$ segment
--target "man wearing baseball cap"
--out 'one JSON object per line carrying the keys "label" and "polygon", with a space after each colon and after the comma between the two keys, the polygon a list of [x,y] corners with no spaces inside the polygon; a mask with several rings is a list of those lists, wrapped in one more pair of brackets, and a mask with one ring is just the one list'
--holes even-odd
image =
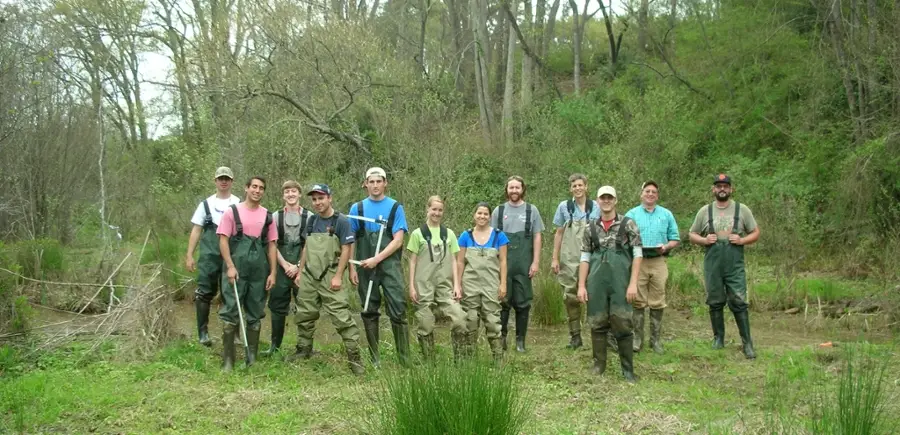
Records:
{"label": "man wearing baseball cap", "polygon": [[295,282],[299,289],[297,296],[297,310],[295,316],[298,332],[297,352],[289,359],[309,359],[312,353],[315,325],[323,309],[330,316],[333,325],[342,338],[351,370],[355,374],[360,375],[364,373],[358,345],[359,330],[351,315],[348,292],[342,288],[343,274],[349,262],[351,251],[355,238],[347,217],[333,210],[331,189],[325,184],[314,184],[307,194],[311,199],[316,214],[312,216],[306,231],[306,242],[302,251],[299,265],[301,272],[296,278]]}
{"label": "man wearing baseball cap", "polygon": [[657,204],[659,197],[659,187],[655,181],[650,180],[642,184],[641,193],[641,204],[628,211],[625,215],[635,220],[642,238],[643,253],[638,282],[638,294],[633,303],[633,325],[635,330],[634,351],[639,352],[642,347],[644,335],[644,314],[647,307],[651,310],[649,314],[651,326],[650,345],[653,351],[660,354],[664,351],[660,340],[661,327],[664,309],[666,308],[665,289],[668,273],[666,258],[671,250],[680,245],[680,238],[676,221],[672,213],[667,209]]}
{"label": "man wearing baseball cap", "polygon": [[637,282],[643,253],[640,231],[633,219],[616,213],[616,190],[611,186],[602,186],[597,193],[597,199],[601,214],[599,219],[589,221],[589,225],[582,238],[581,257],[578,281],[578,298],[583,303],[587,303],[587,315],[591,330],[594,365],[593,372],[598,375],[605,372],[607,358],[607,335],[611,330],[616,339],[622,372],[627,382],[634,383],[639,378],[634,374],[633,357],[632,302],[637,295]]}
{"label": "man wearing baseball cap", "polygon": [[[406,297],[401,266],[401,258],[404,235],[408,230],[404,209],[399,202],[385,194],[388,183],[386,173],[381,167],[374,167],[366,170],[364,186],[369,196],[352,205],[349,210],[351,228],[356,238],[355,257],[360,263],[358,268],[351,264],[350,273],[351,282],[358,287],[361,303],[364,307],[369,281],[374,281],[367,310],[361,313],[366,336],[373,362],[377,366],[380,360],[379,349],[379,320],[382,295],[379,291],[379,286],[386,301],[387,312],[390,318],[397,354],[402,365],[408,366],[409,340]],[[382,237],[380,251],[377,246],[380,225],[351,218],[357,216],[386,221],[385,233]]]}
{"label": "man wearing baseball cap", "polygon": [[[186,270],[190,272],[198,271],[197,286],[194,296],[199,342],[205,346],[211,346],[212,342],[208,333],[208,326],[210,307],[210,303],[219,291],[222,271],[222,259],[220,253],[218,237],[216,231],[224,212],[230,205],[239,203],[241,199],[230,193],[234,176],[231,168],[222,166],[217,169],[214,177],[216,188],[216,193],[202,201],[196,208],[191,220],[193,227],[190,234],[185,261]],[[194,252],[199,243],[199,261],[195,263]]]}
{"label": "man wearing baseball cap", "polygon": [[744,246],[755,243],[760,235],[760,230],[750,209],[746,205],[730,200],[733,192],[731,177],[721,172],[713,180],[712,191],[715,201],[703,207],[698,212],[688,234],[692,243],[706,247],[704,262],[704,275],[711,323],[714,336],[713,349],[720,349],[724,347],[724,336],[725,332],[723,308],[727,303],[734,316],[742,342],[743,353],[750,360],[756,358],[750,332],[744,260]]}

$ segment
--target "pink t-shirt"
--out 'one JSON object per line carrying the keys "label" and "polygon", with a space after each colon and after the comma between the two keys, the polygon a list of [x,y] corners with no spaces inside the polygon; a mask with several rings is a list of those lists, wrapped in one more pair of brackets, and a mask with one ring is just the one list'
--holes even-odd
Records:
{"label": "pink t-shirt", "polygon": [[[250,237],[260,237],[266,217],[267,211],[264,207],[260,206],[253,210],[248,209],[243,203],[236,205],[243,228],[243,233]],[[223,214],[217,230],[217,234],[226,235],[230,237],[236,235],[235,223],[231,207],[228,207]],[[268,228],[268,232],[267,241],[276,241],[278,237],[276,225],[273,219]]]}

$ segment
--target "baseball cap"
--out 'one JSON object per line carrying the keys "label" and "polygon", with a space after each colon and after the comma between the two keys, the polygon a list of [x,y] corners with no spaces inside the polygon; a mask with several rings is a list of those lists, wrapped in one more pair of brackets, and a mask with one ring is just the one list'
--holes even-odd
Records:
{"label": "baseball cap", "polygon": [[714,179],[713,184],[723,183],[731,185],[731,178],[727,174],[721,173],[717,175],[716,175]]}
{"label": "baseball cap", "polygon": [[221,166],[223,167],[218,167],[215,173],[215,178],[223,177],[224,176],[234,180],[234,176],[232,171],[229,167]]}
{"label": "baseball cap", "polygon": [[314,184],[310,189],[307,195],[310,195],[314,193],[319,193],[331,196],[331,192],[330,187],[326,184]]}
{"label": "baseball cap", "polygon": [[377,167],[372,167],[367,170],[365,175],[365,179],[368,180],[369,177],[374,176],[380,176],[385,180],[387,179],[386,174],[386,173],[383,168]]}
{"label": "baseball cap", "polygon": [[616,199],[616,193],[615,189],[611,186],[606,185],[608,186],[603,186],[598,189],[597,193],[597,197],[601,197],[602,195],[607,194],[612,196]]}

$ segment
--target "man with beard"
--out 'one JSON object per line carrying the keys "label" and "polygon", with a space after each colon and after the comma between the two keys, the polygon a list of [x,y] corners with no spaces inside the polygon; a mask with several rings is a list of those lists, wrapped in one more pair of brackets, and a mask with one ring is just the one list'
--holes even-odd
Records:
{"label": "man with beard", "polygon": [[370,222],[351,219],[351,228],[356,237],[355,255],[360,267],[350,266],[350,281],[357,286],[361,302],[364,307],[369,280],[374,280],[367,310],[361,313],[367,340],[374,365],[378,366],[380,361],[379,348],[379,326],[381,298],[380,287],[386,300],[386,304],[399,361],[404,366],[408,366],[409,339],[406,298],[401,265],[402,247],[404,236],[408,229],[403,207],[399,202],[385,195],[387,184],[386,173],[381,167],[373,167],[366,171],[364,187],[368,194],[367,198],[352,205],[349,211],[349,216],[361,216],[378,220],[386,220],[380,251],[376,254],[380,225]]}
{"label": "man with beard", "polygon": [[526,186],[522,177],[512,176],[507,180],[505,191],[508,201],[494,209],[491,218],[491,226],[505,233],[509,240],[507,256],[507,298],[501,302],[501,344],[505,352],[508,347],[506,338],[508,333],[508,323],[511,308],[515,309],[516,347],[517,352],[525,352],[525,341],[533,292],[531,280],[539,269],[541,242],[541,232],[544,228],[538,208],[524,201]]}
{"label": "man with beard", "polygon": [[751,339],[746,291],[746,281],[744,261],[744,246],[750,245],[756,242],[760,235],[760,230],[749,208],[730,199],[733,192],[730,176],[723,174],[719,174],[714,178],[712,190],[715,201],[699,210],[690,229],[689,237],[692,243],[706,247],[704,262],[704,275],[711,323],[714,336],[713,349],[720,349],[724,347],[724,336],[725,330],[723,309],[726,303],[733,314],[742,340],[742,350],[747,359],[755,359],[755,353]]}
{"label": "man with beard", "polygon": [[265,316],[266,293],[274,286],[276,279],[276,243],[278,235],[275,227],[271,225],[273,216],[259,203],[265,191],[265,180],[258,176],[250,179],[246,184],[244,202],[231,206],[223,215],[217,232],[219,236],[220,248],[226,269],[226,275],[229,286],[236,286],[237,297],[236,299],[234,287],[223,289],[222,296],[224,304],[218,314],[223,323],[223,367],[225,371],[232,371],[235,355],[234,338],[238,328],[239,317],[238,304],[242,305],[249,353],[248,357],[248,365],[252,365],[256,359],[261,325],[261,321]]}
{"label": "man with beard", "polygon": [[633,320],[635,332],[634,351],[639,352],[642,347],[644,335],[644,312],[649,305],[651,327],[650,344],[653,351],[660,354],[664,351],[660,340],[661,326],[664,309],[666,308],[665,289],[668,272],[666,261],[669,252],[680,244],[680,239],[677,224],[673,215],[669,210],[657,204],[659,189],[655,181],[650,180],[643,184],[641,194],[641,204],[628,211],[626,215],[636,222],[640,231],[643,247],[643,257],[638,278],[638,294],[633,303]]}
{"label": "man with beard", "polygon": [[293,281],[298,276],[300,257],[306,235],[306,229],[310,213],[300,206],[301,185],[292,179],[284,183],[282,187],[284,206],[282,210],[276,211],[273,215],[274,223],[278,233],[277,254],[278,267],[275,285],[269,293],[268,305],[271,316],[271,345],[268,351],[263,352],[264,357],[272,355],[280,349],[284,336],[286,319],[288,315],[292,298],[296,296],[297,289]]}
{"label": "man with beard", "polygon": [[[234,177],[231,169],[223,166],[218,168],[215,173],[216,193],[203,201],[198,205],[191,219],[193,226],[190,236],[185,261],[186,270],[190,272],[198,270],[197,287],[194,297],[199,340],[200,344],[208,347],[213,344],[208,334],[208,324],[211,301],[218,293],[222,277],[222,260],[219,248],[219,243],[216,231],[223,214],[230,205],[239,203],[241,199],[230,193]],[[195,264],[193,255],[199,241],[199,263]]]}
{"label": "man with beard", "polygon": [[312,353],[315,324],[319,317],[320,310],[324,310],[329,315],[336,330],[342,338],[352,372],[361,376],[364,372],[358,345],[359,333],[358,328],[351,315],[348,293],[342,289],[342,276],[350,258],[351,248],[355,238],[347,218],[333,209],[331,190],[327,184],[315,184],[309,192],[316,214],[312,218],[306,231],[307,239],[301,255],[300,265],[301,271],[295,282],[298,287],[296,320],[298,328],[298,340],[296,354],[290,359],[308,359]]}
{"label": "man with beard", "polygon": [[601,213],[600,219],[589,222],[589,228],[583,233],[578,284],[578,296],[580,301],[587,304],[588,321],[591,325],[594,366],[593,371],[598,375],[604,373],[606,368],[608,339],[607,335],[611,330],[616,339],[622,372],[627,382],[634,383],[639,378],[634,374],[633,357],[632,302],[637,294],[637,280],[642,258],[642,245],[639,228],[631,218],[618,214],[616,210],[616,190],[611,186],[603,186],[597,191],[598,203]]}
{"label": "man with beard", "polygon": [[553,223],[557,228],[555,232],[551,268],[563,289],[565,307],[567,313],[570,338],[570,342],[566,347],[574,350],[582,347],[581,329],[582,305],[577,298],[577,278],[579,263],[582,237],[588,222],[599,217],[600,210],[595,205],[593,200],[588,200],[586,195],[587,185],[587,177],[582,174],[574,174],[569,177],[569,185],[572,195],[571,199],[560,202],[553,219]]}

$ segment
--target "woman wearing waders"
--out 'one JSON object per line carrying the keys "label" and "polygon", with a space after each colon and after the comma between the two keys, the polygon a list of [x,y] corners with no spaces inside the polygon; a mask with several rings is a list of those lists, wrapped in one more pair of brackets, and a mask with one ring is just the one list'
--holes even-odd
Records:
{"label": "woman wearing waders", "polygon": [[512,176],[506,181],[505,192],[508,201],[496,208],[491,215],[491,225],[506,234],[509,240],[508,255],[508,285],[506,299],[501,300],[501,341],[503,349],[507,349],[508,322],[511,308],[515,309],[516,347],[517,352],[525,352],[525,340],[533,294],[532,279],[539,269],[541,242],[541,232],[544,228],[538,208],[524,201],[526,186],[523,179],[518,176]]}
{"label": "woman wearing waders", "polygon": [[301,185],[295,181],[289,180],[284,183],[282,187],[284,205],[283,209],[273,213],[273,221],[278,233],[277,250],[277,259],[278,265],[275,285],[269,293],[268,304],[271,317],[271,342],[269,350],[262,352],[263,356],[271,356],[280,349],[284,336],[286,319],[288,315],[291,302],[296,295],[297,291],[294,281],[298,274],[301,253],[305,239],[307,224],[310,216],[309,212],[300,206]]}
{"label": "woman wearing waders", "polygon": [[409,297],[415,305],[415,314],[417,321],[417,335],[423,356],[427,360],[434,359],[434,336],[435,310],[451,319],[451,339],[455,359],[459,359],[465,340],[466,328],[465,315],[459,302],[461,298],[461,290],[455,257],[460,250],[455,233],[441,224],[445,206],[439,196],[433,196],[428,199],[426,208],[427,220],[425,225],[412,231],[406,249],[410,251],[409,278]]}
{"label": "woman wearing waders", "polygon": [[[203,201],[198,205],[191,219],[193,226],[190,236],[185,261],[186,270],[190,272],[198,271],[197,282],[198,286],[195,292],[194,299],[199,340],[200,344],[208,347],[213,344],[208,334],[208,324],[211,301],[218,293],[222,277],[222,260],[219,247],[219,242],[216,231],[223,214],[230,205],[239,203],[240,199],[231,193],[233,178],[232,170],[227,167],[219,167],[215,173],[216,193]],[[193,255],[199,241],[199,262],[195,264]]]}
{"label": "woman wearing waders", "polygon": [[555,232],[551,268],[562,288],[569,327],[570,341],[566,348],[575,350],[583,346],[581,335],[582,305],[577,299],[577,281],[582,237],[588,221],[597,219],[599,215],[599,208],[595,207],[595,203],[587,197],[587,177],[582,174],[572,174],[568,180],[572,199],[560,202],[553,219],[553,223],[557,228]]}
{"label": "woman wearing waders", "polygon": [[333,210],[331,191],[326,184],[316,184],[308,191],[316,214],[309,223],[306,243],[301,256],[301,274],[295,279],[299,290],[297,297],[297,310],[295,316],[298,329],[297,352],[288,359],[309,359],[312,353],[315,324],[319,317],[321,309],[330,316],[333,325],[343,340],[351,371],[359,376],[364,373],[358,345],[359,330],[351,315],[348,292],[342,289],[342,279],[351,254],[351,248],[355,238],[347,218]]}
{"label": "woman wearing waders", "polygon": [[239,330],[240,314],[237,307],[240,303],[245,324],[248,352],[247,359],[248,365],[252,365],[256,359],[258,348],[261,321],[265,316],[266,293],[274,286],[276,278],[276,252],[277,230],[272,224],[272,215],[259,203],[265,191],[265,179],[253,176],[246,184],[244,202],[232,206],[224,213],[217,231],[220,242],[220,248],[226,269],[226,279],[223,283],[222,294],[223,305],[218,314],[223,324],[223,370],[232,371],[235,358],[234,336]]}
{"label": "woman wearing waders", "polygon": [[627,382],[634,383],[639,378],[634,374],[633,352],[632,308],[630,304],[637,295],[637,284],[642,254],[642,245],[638,226],[631,218],[616,213],[616,192],[612,186],[603,186],[598,191],[598,204],[601,211],[600,219],[591,221],[583,236],[582,243],[578,285],[578,298],[583,303],[587,303],[587,315],[591,330],[594,363],[593,372],[598,375],[605,373],[607,357],[607,335],[611,330],[616,339],[622,372]]}
{"label": "woman wearing waders", "polygon": [[[359,264],[358,268],[351,264],[350,273],[350,281],[357,287],[361,303],[364,309],[370,280],[372,283],[368,306],[361,314],[370,351],[374,365],[378,366],[380,362],[379,347],[379,325],[381,300],[383,292],[394,338],[396,351],[401,365],[408,366],[409,340],[406,301],[401,263],[403,241],[404,235],[408,230],[403,206],[397,201],[385,195],[387,184],[386,173],[382,168],[374,167],[366,171],[364,186],[369,196],[365,199],[350,206],[349,213],[351,228],[356,237],[355,257]],[[381,224],[354,219],[355,215],[386,223],[379,250],[377,246]]]}
{"label": "woman wearing waders", "polygon": [[745,205],[729,200],[733,191],[730,178],[727,174],[719,174],[714,179],[712,191],[715,198],[715,202],[700,208],[690,229],[689,235],[691,243],[707,247],[704,262],[704,274],[710,317],[714,338],[712,348],[717,349],[723,348],[725,330],[723,308],[727,303],[734,316],[742,342],[743,354],[749,359],[756,359],[750,331],[744,260],[744,246],[755,243],[760,235],[760,230],[750,209]]}
{"label": "woman wearing waders", "polygon": [[507,247],[510,242],[504,233],[489,226],[490,216],[490,205],[484,201],[476,206],[474,218],[475,227],[462,233],[459,239],[458,268],[461,278],[463,298],[462,303],[467,319],[467,331],[466,346],[467,352],[476,345],[475,339],[479,326],[479,320],[483,323],[490,348],[495,361],[501,360],[504,350],[500,342],[500,317],[501,309],[500,302],[507,294]]}

